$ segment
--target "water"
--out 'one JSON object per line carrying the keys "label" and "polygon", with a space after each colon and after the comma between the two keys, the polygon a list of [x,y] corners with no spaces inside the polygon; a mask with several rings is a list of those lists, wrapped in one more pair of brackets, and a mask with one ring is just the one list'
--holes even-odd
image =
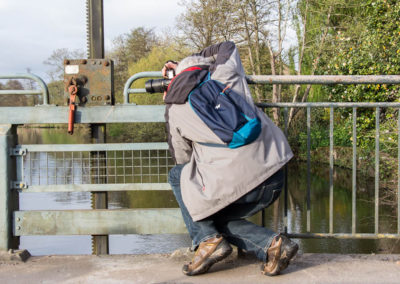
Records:
{"label": "water", "polygon": [[[186,235],[113,235],[109,236],[110,254],[168,253],[180,247],[188,247],[191,243],[190,238]],[[348,240],[320,239],[304,240],[297,240],[303,252],[356,253],[376,253],[380,252],[393,253],[400,253],[396,240]],[[19,247],[27,249],[34,255],[63,254],[91,254],[91,236],[23,236]],[[313,165],[311,179],[311,232],[329,232],[329,165]],[[289,168],[288,185],[289,189],[288,204],[290,210],[288,217],[288,232],[306,232],[306,167],[304,163],[295,164],[291,163]],[[91,209],[91,198],[90,193],[66,193],[26,193],[20,194],[20,210],[46,210]],[[351,233],[351,171],[337,168],[334,172],[334,233]],[[159,191],[161,192],[115,192],[109,193],[109,209],[118,208],[178,207],[171,192]],[[73,136],[66,135],[66,129],[44,128],[32,128],[28,129],[20,128],[18,132],[20,144],[90,143],[90,134],[86,128],[78,128]],[[357,208],[357,233],[374,233],[374,205],[372,201],[374,196],[373,180],[366,178],[358,177]],[[280,201],[266,210],[266,226],[278,231],[283,231],[283,197]],[[379,232],[395,233],[397,231],[395,213],[390,207],[380,206]],[[258,214],[251,218],[255,223],[260,223],[262,215]],[[51,164],[52,157],[50,153],[49,158]]]}

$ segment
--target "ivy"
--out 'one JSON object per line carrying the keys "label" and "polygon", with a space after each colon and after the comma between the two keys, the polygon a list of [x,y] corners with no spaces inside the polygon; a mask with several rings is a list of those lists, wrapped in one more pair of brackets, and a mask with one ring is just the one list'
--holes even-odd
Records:
{"label": "ivy", "polygon": [[[335,36],[335,51],[327,56],[326,63],[320,69],[318,73],[336,75],[396,75],[400,73],[400,2],[395,0],[367,0],[354,18],[345,29],[338,30]],[[325,90],[329,93],[329,100],[335,102],[400,102],[400,85],[370,84],[368,85],[344,85],[326,86]],[[359,108],[357,112],[358,145],[364,148],[370,148],[374,147],[375,136],[376,114],[374,109],[363,109]],[[397,141],[397,135],[393,129],[398,110],[382,108],[379,118],[382,132],[388,141]],[[344,118],[350,119],[352,109],[341,111]],[[391,144],[383,143],[383,149],[391,152],[392,147],[384,146]]]}

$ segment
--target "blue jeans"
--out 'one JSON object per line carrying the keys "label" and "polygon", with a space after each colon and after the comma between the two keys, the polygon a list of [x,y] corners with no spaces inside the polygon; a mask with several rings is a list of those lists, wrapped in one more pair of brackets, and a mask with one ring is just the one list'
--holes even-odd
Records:
{"label": "blue jeans", "polygon": [[195,249],[201,242],[217,235],[223,235],[228,242],[242,249],[255,254],[257,258],[263,261],[267,261],[267,250],[277,233],[267,228],[259,226],[244,219],[249,217],[272,204],[280,195],[284,180],[283,170],[280,170],[268,179],[251,191],[233,203],[229,205],[213,215],[199,221],[193,221],[182,199],[180,181],[183,165],[176,165],[169,173],[169,182],[171,186],[182,213],[183,218],[193,243]]}

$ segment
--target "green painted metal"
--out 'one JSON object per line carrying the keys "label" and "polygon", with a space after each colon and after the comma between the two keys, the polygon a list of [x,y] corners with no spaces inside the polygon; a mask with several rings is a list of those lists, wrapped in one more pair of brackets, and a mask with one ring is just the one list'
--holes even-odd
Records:
{"label": "green painted metal", "polygon": [[[88,108],[78,108],[76,112],[75,123],[118,123],[141,122],[165,122],[164,118],[165,106],[161,105],[153,106],[117,105],[115,106],[96,106]],[[0,114],[0,124],[47,124],[52,123],[56,124],[60,123],[67,124],[69,108],[57,106],[36,106],[34,107],[2,107]],[[400,103],[282,103],[270,104],[262,103],[257,105],[264,108],[269,107],[325,107],[344,108],[361,107],[365,108],[386,107],[400,108]]]}
{"label": "green painted metal", "polygon": [[258,106],[262,108],[281,107],[287,107],[294,108],[292,107],[305,108],[309,107],[314,108],[318,107],[327,108],[351,108],[355,107],[360,108],[368,108],[385,107],[400,108],[400,102],[298,102],[294,103],[288,102],[282,102],[280,103],[257,103],[257,107]]}
{"label": "green painted metal", "polygon": [[[105,210],[47,211],[21,211],[6,209],[10,212],[14,211],[15,229],[15,236],[30,234],[85,234],[90,235],[97,234],[101,235],[121,233],[153,233],[168,232],[173,233],[186,232],[178,209]],[[131,83],[140,78],[161,77],[161,72],[143,72],[130,77],[124,87],[124,104],[113,106],[96,106],[85,108],[78,108],[75,121],[79,123],[118,123],[141,122],[164,122],[164,106],[138,106],[129,103],[129,94],[133,93],[144,92],[144,89],[130,89]],[[248,83],[273,84],[367,84],[381,83],[400,84],[400,76],[247,76]],[[47,101],[42,106],[30,107],[2,107],[0,114],[0,124],[31,124],[68,123],[68,107],[48,106]],[[143,144],[108,144],[86,145],[18,145],[12,152],[9,144],[2,148],[11,151],[21,163],[24,152],[34,152],[124,151],[145,150],[167,150],[167,143]],[[333,112],[335,108],[353,108],[354,117],[356,117],[356,108],[376,108],[378,115],[380,108],[400,108],[400,103],[261,103],[257,106],[264,108],[277,107],[285,107],[285,133],[287,133],[287,116],[288,108],[296,107],[307,108],[307,143],[308,175],[310,174],[310,149],[311,109],[318,107],[331,108],[330,143],[330,167],[332,172],[333,128]],[[124,184],[83,184],[31,185],[27,184],[14,192],[70,192],[87,191],[94,192],[144,190],[170,190],[170,186],[165,183],[142,183]],[[355,184],[353,188],[352,205],[352,233],[333,233],[333,198],[330,197],[329,233],[311,233],[310,198],[311,190],[308,176],[307,215],[307,232],[290,234],[294,237],[305,238],[359,238],[364,239],[400,238],[400,234],[384,234],[378,233],[379,209],[379,203],[375,203],[375,234],[360,234],[356,232],[355,223]],[[376,122],[377,133],[376,167],[379,174],[379,121]],[[11,184],[2,181],[0,190]],[[334,192],[331,178],[330,185],[330,196]],[[22,175],[22,171],[17,171],[17,182]],[[353,138],[356,134],[355,124],[353,120]],[[355,151],[353,146],[353,168],[355,159]],[[398,232],[400,232],[400,217],[398,223]],[[375,191],[379,194],[379,183]],[[35,89],[26,92],[36,93]],[[378,177],[375,182],[380,182]],[[400,173],[400,161],[398,167]],[[3,223],[6,218],[2,217]],[[400,198],[398,205],[400,209]]]}
{"label": "green painted metal", "polygon": [[16,177],[16,172],[15,157],[13,158],[10,154],[10,148],[16,141],[16,128],[9,124],[7,125],[0,125],[0,250],[7,250],[11,248],[18,249],[19,240],[13,237],[12,226],[12,213],[14,210],[18,210],[18,193],[11,191],[10,184]]}
{"label": "green painted metal", "polygon": [[330,108],[330,125],[329,130],[330,128],[329,135],[330,139],[329,156],[329,233],[333,234],[333,208],[334,196],[333,177],[334,159],[333,155],[334,139],[334,108]]}
{"label": "green painted metal", "polygon": [[311,232],[311,153],[310,155],[311,147],[311,108],[307,106],[307,201],[306,199],[307,205],[307,232]]}
{"label": "green painted metal", "polygon": [[168,144],[164,142],[154,142],[152,143],[115,143],[93,144],[24,144],[16,146],[14,151],[25,150],[28,152],[63,152],[86,151],[120,151],[143,150],[168,150]]}
{"label": "green painted metal", "polygon": [[67,184],[45,185],[28,185],[22,188],[17,188],[22,192],[26,193],[51,192],[106,192],[129,191],[135,191],[152,190],[156,191],[163,190],[171,190],[171,186],[167,183],[126,183],[122,184]]}
{"label": "green painted metal", "polygon": [[132,234],[159,234],[182,233],[187,233],[181,214],[180,210],[175,207],[170,209],[135,209],[113,210],[109,209],[87,210],[42,211],[18,211],[14,212],[14,218],[15,222],[14,227],[15,235],[19,236],[28,235],[89,235]]}
{"label": "green painted metal", "polygon": [[[249,84],[312,84],[314,85],[329,84],[400,84],[400,75],[283,75],[247,75],[246,79]],[[146,72],[142,72],[135,74],[129,78],[124,87],[124,104],[129,104],[129,94],[134,93],[146,93],[145,89],[130,89],[130,87],[134,81],[143,78],[158,77],[162,77],[161,71],[150,71]]]}
{"label": "green painted metal", "polygon": [[291,238],[297,238],[310,239],[308,238],[317,239],[327,238],[342,239],[400,239],[400,234],[383,234],[361,233],[350,234],[346,233],[331,233],[333,234],[327,233],[290,233],[287,235]]}
{"label": "green painted metal", "polygon": [[37,83],[41,90],[4,90],[0,91],[0,94],[21,94],[28,95],[41,94],[43,97],[43,104],[48,106],[49,102],[49,94],[47,86],[43,79],[42,80],[39,76],[32,74],[28,73],[26,74],[18,74],[0,75],[0,79],[29,79],[34,81]]}
{"label": "green painted metal", "polygon": [[379,166],[380,158],[380,140],[379,142],[380,134],[380,109],[378,106],[376,109],[376,119],[375,140],[375,219],[374,217],[375,223],[375,234],[379,234],[379,174],[380,170]]}
{"label": "green painted metal", "polygon": [[124,89],[123,96],[124,94],[124,104],[129,104],[129,94],[132,93],[146,93],[146,89],[130,89],[130,87],[134,81],[135,81],[142,78],[147,78],[162,77],[162,75],[161,71],[151,71],[149,72],[142,72],[135,74],[129,78],[125,84]]}
{"label": "green painted metal", "polygon": [[357,182],[356,184],[357,176],[357,159],[356,161],[357,155],[357,108],[353,107],[353,115],[352,120],[353,118],[352,143],[353,147],[352,164],[352,233],[355,234],[356,232],[356,208]]}
{"label": "green painted metal", "polygon": [[345,85],[354,84],[400,84],[400,75],[250,75],[246,76],[247,82],[251,84],[310,84],[314,85],[335,84],[347,84]]}
{"label": "green painted metal", "polygon": [[[118,123],[141,122],[163,122],[165,121],[164,117],[165,105],[153,106],[117,105],[115,106],[97,106],[85,108],[77,108],[75,115],[75,123]],[[68,124],[69,107],[51,106],[37,106],[35,107],[2,107],[0,114],[0,124],[4,124],[8,123],[13,124],[59,124],[57,123]]]}

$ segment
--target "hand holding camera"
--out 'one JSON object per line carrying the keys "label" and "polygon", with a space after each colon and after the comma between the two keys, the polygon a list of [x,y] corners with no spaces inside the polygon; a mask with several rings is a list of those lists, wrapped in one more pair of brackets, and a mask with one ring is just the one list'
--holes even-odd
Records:
{"label": "hand holding camera", "polygon": [[175,76],[175,70],[178,64],[178,62],[172,61],[171,60],[166,62],[162,70],[162,74],[165,79],[151,79],[145,82],[145,86],[146,92],[153,93],[162,93],[164,92],[165,97],[168,86],[171,81]]}

